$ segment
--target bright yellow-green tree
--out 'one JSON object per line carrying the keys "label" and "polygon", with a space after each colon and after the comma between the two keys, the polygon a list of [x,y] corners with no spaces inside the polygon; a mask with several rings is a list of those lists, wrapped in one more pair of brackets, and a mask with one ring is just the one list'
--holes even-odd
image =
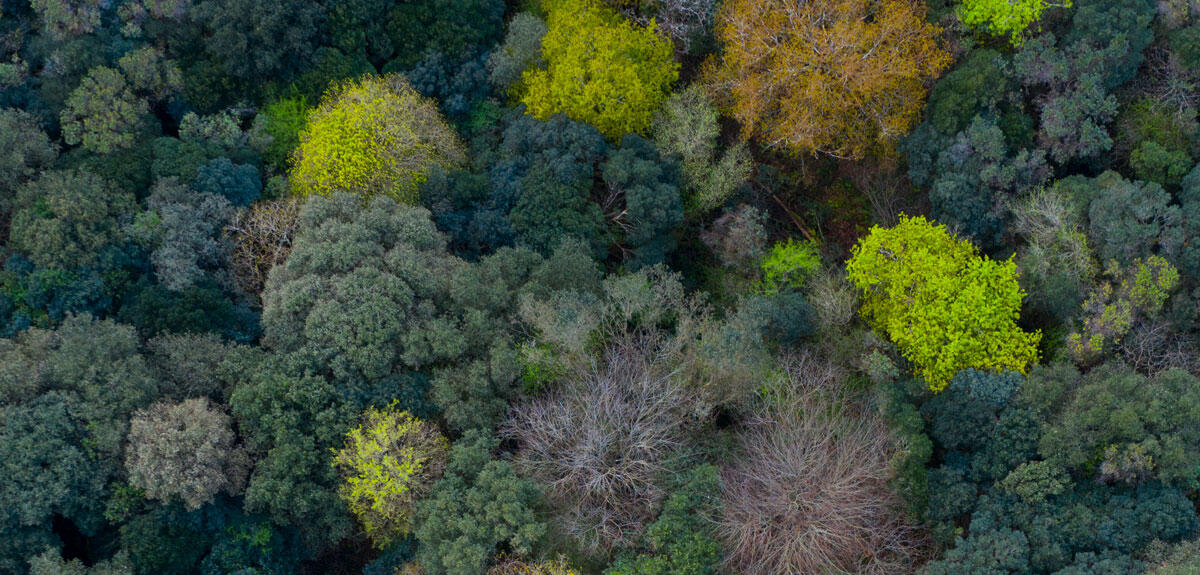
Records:
{"label": "bright yellow-green tree", "polygon": [[463,147],[454,131],[440,115],[434,102],[420,95],[399,75],[376,76],[368,75],[357,81],[348,81],[333,87],[327,92],[319,106],[310,112],[306,125],[299,135],[300,144],[294,154],[290,182],[293,192],[300,196],[347,191],[368,197],[384,193],[403,203],[416,204],[418,185],[424,181],[433,166],[452,167],[462,163],[465,157]]}
{"label": "bright yellow-green tree", "polygon": [[1024,371],[1037,360],[1040,332],[1026,333],[1016,323],[1024,293],[1018,283],[1014,261],[997,262],[979,254],[973,245],[950,234],[943,226],[934,224],[921,217],[903,217],[893,229],[876,227],[852,249],[846,268],[849,280],[860,290],[863,298],[861,313],[879,330],[888,335],[934,392],[943,389],[958,371],[965,369]]}
{"label": "bright yellow-green tree", "polygon": [[544,0],[543,5],[548,11],[548,30],[542,41],[542,54],[547,67],[525,71],[523,81],[527,88],[522,100],[534,116],[543,119],[559,111],[576,120],[590,123],[612,139],[631,132],[643,133],[650,125],[654,113],[669,95],[672,83],[677,80],[679,67],[673,58],[673,46],[669,39],[659,33],[653,20],[647,27],[636,26],[612,10],[593,0]]}
{"label": "bright yellow-green tree", "polygon": [[442,475],[449,453],[449,443],[433,424],[421,420],[404,411],[394,410],[395,404],[385,410],[371,408],[364,415],[362,424],[348,432],[345,447],[336,451],[333,463],[344,479],[339,493],[379,548],[410,532],[415,503],[428,492],[434,481]]}
{"label": "bright yellow-green tree", "polygon": [[1012,44],[1019,46],[1022,42],[1022,34],[1030,25],[1039,20],[1046,7],[1071,7],[1071,1],[1051,2],[1044,0],[964,0],[958,11],[959,18],[963,23],[972,28],[986,30],[996,36],[1008,36]]}

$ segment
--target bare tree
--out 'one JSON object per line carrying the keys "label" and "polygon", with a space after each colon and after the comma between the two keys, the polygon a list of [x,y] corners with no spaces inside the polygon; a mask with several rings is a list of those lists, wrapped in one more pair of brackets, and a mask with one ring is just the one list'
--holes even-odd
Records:
{"label": "bare tree", "polygon": [[603,362],[581,370],[551,394],[515,408],[502,433],[520,444],[514,463],[518,470],[544,484],[567,532],[595,551],[634,543],[645,522],[651,519],[664,493],[661,485],[667,460],[681,445],[691,397],[674,375],[642,350],[656,347],[627,344],[611,347]]}
{"label": "bare tree", "polygon": [[293,199],[257,203],[248,210],[239,211],[233,220],[225,229],[234,238],[234,249],[232,257],[232,267],[238,287],[248,294],[259,295],[262,291],[271,268],[286,261],[292,247],[292,239],[297,227],[301,203]]}
{"label": "bare tree", "polygon": [[888,490],[890,465],[901,445],[883,423],[867,414],[855,411],[845,395],[838,390],[838,371],[827,363],[802,356],[788,361],[788,379],[769,388],[766,405],[750,423],[742,438],[744,457],[724,470],[723,517],[720,530],[728,548],[727,560],[736,572],[748,575],[776,575],[786,573],[841,573],[893,575],[912,571],[922,548],[920,532],[903,521],[898,498]]}

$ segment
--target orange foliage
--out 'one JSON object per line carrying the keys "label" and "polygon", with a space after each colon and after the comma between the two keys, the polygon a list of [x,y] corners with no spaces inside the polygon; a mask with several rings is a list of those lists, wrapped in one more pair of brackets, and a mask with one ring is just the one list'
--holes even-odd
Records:
{"label": "orange foliage", "polygon": [[887,145],[918,122],[928,83],[948,67],[952,59],[939,40],[940,28],[925,21],[925,5],[919,0],[728,0],[722,4],[716,33],[725,46],[721,63],[709,62],[707,76],[743,128],[743,137],[757,137],[764,145],[804,153],[819,152],[839,157],[860,158],[878,144]]}

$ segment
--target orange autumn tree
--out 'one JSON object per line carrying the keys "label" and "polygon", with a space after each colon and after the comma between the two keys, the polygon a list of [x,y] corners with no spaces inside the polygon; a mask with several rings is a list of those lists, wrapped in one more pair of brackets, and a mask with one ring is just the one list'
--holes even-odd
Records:
{"label": "orange autumn tree", "polygon": [[734,117],[742,124],[743,136],[757,138],[766,146],[801,153],[822,153],[838,157],[859,158],[879,144],[887,145],[906,132],[919,120],[928,82],[947,68],[952,59],[939,40],[940,28],[925,21],[925,5],[919,0],[728,0],[721,6],[716,32],[725,47],[721,61],[708,63],[707,76]]}

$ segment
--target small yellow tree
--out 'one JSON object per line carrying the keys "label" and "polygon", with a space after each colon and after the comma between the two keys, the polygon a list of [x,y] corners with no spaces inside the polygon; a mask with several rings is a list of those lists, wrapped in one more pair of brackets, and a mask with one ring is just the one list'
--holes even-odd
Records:
{"label": "small yellow tree", "polygon": [[544,119],[559,111],[576,120],[590,123],[611,139],[631,132],[644,132],[650,126],[654,113],[669,96],[672,83],[677,79],[679,66],[673,59],[673,46],[669,39],[659,34],[653,21],[645,28],[636,26],[594,0],[545,0],[544,5],[548,10],[548,31],[542,41],[542,55],[547,64],[547,68],[527,70],[522,78],[527,90],[522,100],[533,116]]}
{"label": "small yellow tree", "polygon": [[415,503],[428,492],[434,481],[440,477],[445,467],[449,451],[448,442],[435,426],[403,411],[395,411],[395,403],[386,410],[371,408],[364,415],[362,424],[348,432],[346,444],[341,450],[336,450],[333,464],[344,477],[340,495],[374,541],[380,547],[410,532]]}
{"label": "small yellow tree", "polygon": [[758,138],[764,145],[802,153],[818,152],[840,157],[861,157],[878,144],[887,144],[906,133],[919,119],[925,96],[925,84],[950,66],[951,56],[939,43],[940,28],[925,22],[925,4],[917,0],[728,0],[722,3],[715,33],[725,46],[719,63],[708,65],[708,78],[742,126],[745,136]]}
{"label": "small yellow tree", "polygon": [[434,165],[450,168],[462,163],[465,158],[463,147],[454,131],[441,117],[434,102],[420,95],[399,75],[375,76],[369,75],[356,82],[348,81],[331,88],[318,107],[310,112],[306,127],[299,133],[300,144],[294,154],[290,182],[294,193],[303,197],[313,194],[328,195],[335,192],[346,191],[368,197],[383,193],[405,204],[417,203],[417,188]]}

